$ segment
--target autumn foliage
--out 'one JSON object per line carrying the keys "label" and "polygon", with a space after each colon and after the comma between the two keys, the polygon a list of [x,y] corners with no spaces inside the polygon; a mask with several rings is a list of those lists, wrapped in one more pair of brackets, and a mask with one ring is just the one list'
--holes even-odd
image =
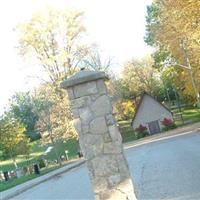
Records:
{"label": "autumn foliage", "polygon": [[[200,85],[200,60],[199,56],[200,50],[200,5],[200,0],[162,0],[154,0],[151,6],[148,6],[147,11],[147,16],[146,20],[147,24],[146,29],[147,31],[145,40],[148,44],[152,46],[157,47],[157,51],[154,55],[155,62],[155,66],[164,70],[166,70],[166,67],[172,67],[172,69],[169,77],[172,81],[175,86],[179,89],[179,93],[181,93],[191,102],[198,102],[199,97]],[[192,83],[191,76],[194,78]],[[190,68],[190,71],[187,69]],[[180,67],[185,66],[187,67]]]}

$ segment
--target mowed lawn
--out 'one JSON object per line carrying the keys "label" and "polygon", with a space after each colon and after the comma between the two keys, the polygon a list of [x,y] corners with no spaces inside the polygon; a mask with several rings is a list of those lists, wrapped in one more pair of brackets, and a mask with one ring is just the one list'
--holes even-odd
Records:
{"label": "mowed lawn", "polygon": [[126,120],[128,121],[121,121],[117,122],[119,123],[119,128],[122,138],[123,143],[129,142],[135,140],[136,140],[136,138],[132,127],[131,126],[131,120]]}
{"label": "mowed lawn", "polygon": [[40,174],[39,175],[33,174],[26,175],[19,178],[14,178],[7,181],[0,182],[0,192],[8,189],[13,187],[30,180],[46,174],[49,173],[49,172],[59,168],[59,166],[52,165],[47,168],[43,168],[40,170]]}
{"label": "mowed lawn", "polygon": [[[49,146],[53,146],[50,144],[46,145],[42,145],[41,142],[42,141],[36,141],[30,144],[32,145],[31,150],[32,148],[31,153],[29,159],[26,159],[26,157],[22,155],[17,156],[16,161],[18,166],[21,167],[22,167],[36,163],[40,157],[46,150]],[[69,153],[68,154],[69,158],[73,158],[77,156],[78,149],[79,147],[78,143],[75,139],[71,139],[65,143],[61,142],[61,141],[56,143],[56,148],[59,155],[63,155],[65,154],[65,150],[68,150]],[[3,161],[0,162],[0,167],[1,171],[13,170],[15,167],[12,160],[10,158],[9,160]],[[52,150],[48,155],[43,157],[47,160],[52,161],[56,160],[56,155],[54,150]]]}
{"label": "mowed lawn", "polygon": [[[15,186],[42,175],[47,174],[47,173],[60,167],[59,165],[54,162],[56,159],[56,155],[54,151],[52,151],[44,157],[47,160],[51,162],[48,166],[47,168],[42,168],[39,175],[33,174],[26,175],[19,178],[15,178],[11,179],[10,180],[5,182],[5,181],[0,182],[0,191],[3,191]],[[16,161],[19,168],[32,165],[36,163],[40,160],[42,155],[51,144],[47,145],[43,145],[42,146],[41,141],[36,141],[32,143],[31,142],[32,148],[31,147],[32,150],[29,159],[28,159],[24,156],[21,155],[17,156]],[[65,143],[61,142],[61,141],[56,143],[56,148],[59,155],[63,155],[65,154],[65,150],[68,150],[68,155],[69,159],[72,159],[77,157],[77,153],[79,149],[79,146],[77,140],[73,139],[71,139]],[[8,171],[15,170],[15,167],[12,160],[11,159],[4,161],[0,161],[0,170],[3,171]],[[63,164],[67,164],[66,162]]]}
{"label": "mowed lawn", "polygon": [[200,109],[189,108],[187,109],[183,109],[183,116],[184,120],[190,121],[192,122],[196,122],[200,121]]}

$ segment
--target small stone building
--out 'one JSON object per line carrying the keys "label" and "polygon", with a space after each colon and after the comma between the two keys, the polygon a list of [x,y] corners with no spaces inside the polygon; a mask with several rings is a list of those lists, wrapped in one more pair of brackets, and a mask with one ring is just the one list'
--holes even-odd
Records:
{"label": "small stone building", "polygon": [[161,132],[161,131],[163,127],[162,120],[163,122],[164,118],[171,119],[173,122],[173,116],[170,110],[165,106],[159,102],[150,95],[146,93],[144,93],[140,99],[140,100],[136,109],[136,111],[134,117],[132,121],[132,126],[134,130],[138,128],[141,125],[146,127],[150,135],[151,134],[155,134]]}

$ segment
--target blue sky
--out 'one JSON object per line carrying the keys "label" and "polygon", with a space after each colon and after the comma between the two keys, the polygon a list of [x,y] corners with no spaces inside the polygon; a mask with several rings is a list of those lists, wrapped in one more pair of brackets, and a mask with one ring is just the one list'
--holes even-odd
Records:
{"label": "blue sky", "polygon": [[134,57],[139,58],[149,53],[153,50],[144,43],[143,39],[145,32],[145,24],[146,6],[151,3],[151,0],[80,0],[30,0],[21,0],[15,1],[11,0],[7,0],[1,3],[0,12],[1,33],[0,44],[1,61],[0,74],[0,112],[1,114],[9,99],[16,91],[25,91],[37,86],[39,82],[38,79],[30,78],[31,77],[40,75],[40,67],[35,63],[23,60],[18,54],[16,46],[17,46],[17,37],[14,29],[19,22],[24,22],[30,18],[33,13],[48,6],[54,6],[58,8],[74,8],[84,11],[85,15],[84,22],[87,28],[87,37],[89,42],[97,44],[105,55],[113,58],[114,65],[113,70],[116,74],[120,74],[123,63]]}

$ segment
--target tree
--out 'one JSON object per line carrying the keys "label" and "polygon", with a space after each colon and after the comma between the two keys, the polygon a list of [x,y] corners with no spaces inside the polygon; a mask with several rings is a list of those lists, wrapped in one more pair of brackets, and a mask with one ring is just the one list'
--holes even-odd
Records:
{"label": "tree", "polygon": [[51,143],[54,147],[56,156],[59,163],[61,163],[57,152],[55,143],[59,140],[66,140],[73,137],[77,137],[75,130],[73,128],[71,121],[72,118],[71,113],[69,109],[68,101],[66,97],[58,96],[61,95],[67,95],[64,93],[55,94],[55,89],[52,85],[48,84],[45,84],[38,89],[33,96],[33,99],[35,107],[35,112],[38,114],[39,118],[37,122],[37,127],[41,133],[43,143]]}
{"label": "tree", "polygon": [[[164,69],[163,68],[161,75],[161,79],[163,83],[164,88],[165,98],[168,102],[170,107],[172,104],[173,106],[173,101],[176,101],[176,97],[175,90],[177,90],[178,89],[176,85],[176,80],[178,80],[179,75],[174,69],[173,67],[169,67]],[[183,90],[180,88],[179,93],[182,95],[180,96],[184,96],[180,92]],[[182,80],[180,80],[178,81],[182,82]]]}
{"label": "tree", "polygon": [[34,97],[35,111],[38,115],[37,128],[42,132],[42,138],[45,143],[51,142],[53,144],[59,139],[67,139],[74,136],[75,132],[72,130],[71,121],[71,115],[68,104],[67,99],[62,96],[66,96],[65,91],[60,89],[60,82],[64,79],[78,71],[78,68],[89,53],[90,47],[82,43],[81,39],[85,32],[85,28],[82,22],[83,13],[82,12],[66,10],[58,10],[50,8],[34,15],[29,22],[22,24],[18,26],[19,40],[19,48],[20,54],[24,57],[28,56],[28,57],[32,56],[38,60],[40,65],[45,71],[49,77],[48,81],[35,91]]}
{"label": "tree", "polygon": [[[10,117],[9,113],[6,113],[6,115],[0,119],[0,139],[1,137],[0,144],[0,151],[2,151],[4,155],[6,155],[12,159],[16,168],[17,168],[16,157],[19,154],[23,154],[23,153],[27,154],[28,153],[29,145],[28,147],[29,140],[24,133],[25,132],[25,128],[23,124],[20,122],[14,119],[10,118]],[[23,144],[23,152],[21,148],[20,148]]]}
{"label": "tree", "polygon": [[45,143],[48,143],[51,139],[53,136],[54,140],[58,140],[62,138],[66,140],[70,137],[74,137],[75,136],[70,121],[72,118],[71,113],[69,109],[69,103],[67,98],[64,98],[68,95],[65,93],[61,93],[60,95],[66,95],[64,96],[59,96],[59,94],[54,93],[55,89],[56,88],[52,89],[52,85],[48,84],[46,84],[37,89],[33,95],[33,99],[35,107],[35,112],[37,112],[39,119],[37,123],[37,126],[40,130],[43,133],[47,131],[49,133],[47,138],[46,137]]}
{"label": "tree", "polygon": [[20,121],[25,127],[26,128],[25,133],[31,140],[32,141],[39,139],[40,139],[40,134],[36,129],[35,127],[38,120],[38,116],[37,113],[34,112],[34,106],[30,92],[18,92],[11,98],[9,107],[9,111],[15,119]]}
{"label": "tree", "polygon": [[135,106],[133,101],[129,100],[130,101],[126,101],[121,104],[123,111],[123,117],[125,120],[132,119],[135,113]]}
{"label": "tree", "polygon": [[17,29],[19,34],[19,51],[22,56],[28,56],[32,55],[38,60],[40,64],[48,75],[50,79],[53,83],[60,81],[65,77],[67,77],[77,71],[77,68],[80,64],[82,60],[87,54],[89,48],[84,44],[82,44],[80,39],[84,32],[85,32],[85,28],[82,22],[83,13],[81,12],[66,10],[58,10],[50,8],[34,15],[29,22],[19,25]]}
{"label": "tree", "polygon": [[200,44],[199,40],[200,32],[199,20],[200,14],[200,2],[197,0],[186,1],[176,0],[165,0],[163,1],[159,0],[155,0],[152,5],[147,8],[147,32],[145,40],[149,45],[155,46],[157,50],[154,55],[155,60],[158,67],[175,66],[174,70],[180,73],[179,79],[177,82],[178,87],[183,87],[179,84],[179,80],[184,80],[184,93],[187,95],[191,95],[196,98],[196,102],[200,105],[200,97],[199,93],[200,87],[199,88],[200,82],[200,58],[199,60]]}
{"label": "tree", "polygon": [[119,119],[129,119],[134,116],[135,109],[137,102],[137,97],[146,92],[150,93],[152,95],[160,101],[164,101],[164,86],[162,82],[160,74],[158,70],[152,67],[153,63],[153,59],[149,56],[147,56],[141,60],[137,59],[133,59],[125,64],[122,73],[122,77],[116,77],[112,75],[108,85],[112,98],[114,109],[117,114]]}
{"label": "tree", "polygon": [[83,61],[85,65],[85,68],[88,68],[94,70],[108,72],[108,71],[112,64],[112,59],[110,58],[105,58],[105,60],[97,47],[93,46],[93,48],[91,47],[90,51],[89,51],[87,56]]}
{"label": "tree", "polygon": [[147,57],[141,60],[135,59],[133,59],[125,65],[122,73],[123,77],[122,77],[124,81],[132,92],[133,96],[132,98],[135,98],[140,95],[144,92],[146,91],[160,100],[162,99],[163,89],[162,91],[163,86],[160,77],[159,73],[156,69],[152,67],[153,63],[153,61],[151,57]]}
{"label": "tree", "polygon": [[[109,80],[108,85],[109,93],[111,94],[113,106],[114,112],[117,113],[117,118],[120,120],[129,118],[132,113],[133,116],[134,111],[134,107],[132,103],[131,104],[127,102],[132,101],[133,103],[134,95],[125,81],[121,78],[112,75],[110,81]],[[131,106],[126,107],[126,103]],[[123,107],[122,105],[123,103]],[[127,108],[129,109],[126,109]]]}

